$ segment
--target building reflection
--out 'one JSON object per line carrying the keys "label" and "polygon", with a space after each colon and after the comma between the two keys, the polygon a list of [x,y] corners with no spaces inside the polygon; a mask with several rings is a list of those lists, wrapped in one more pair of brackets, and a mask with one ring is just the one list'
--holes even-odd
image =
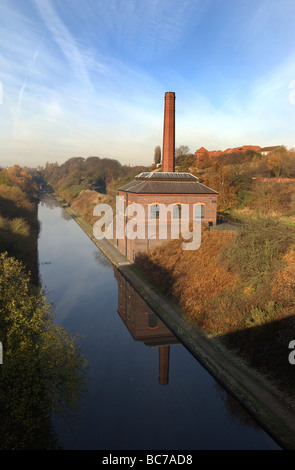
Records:
{"label": "building reflection", "polygon": [[169,379],[170,346],[179,343],[177,339],[173,334],[151,309],[120,272],[114,269],[114,275],[118,285],[118,313],[135,341],[142,341],[146,346],[153,347],[158,347],[159,369],[159,383],[167,386]]}
{"label": "building reflection", "polygon": [[[132,336],[134,340],[143,342],[146,346],[153,347],[158,347],[159,384],[167,386],[169,379],[170,346],[181,343],[152,310],[119,271],[114,267],[114,276],[118,284],[118,313]],[[241,427],[245,426],[260,431],[260,426],[234,396],[226,391],[219,383],[214,381],[214,385],[217,401],[222,401],[227,414],[236,425]]]}

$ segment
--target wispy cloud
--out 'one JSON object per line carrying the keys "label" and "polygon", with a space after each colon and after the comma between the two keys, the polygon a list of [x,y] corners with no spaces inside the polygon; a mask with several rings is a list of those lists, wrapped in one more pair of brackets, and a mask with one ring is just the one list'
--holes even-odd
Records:
{"label": "wispy cloud", "polygon": [[[149,62],[158,58],[166,54],[184,36],[191,26],[191,18],[194,17],[194,27],[196,27],[198,22],[198,17],[200,19],[205,8],[203,3],[199,0],[154,0],[143,1],[133,0],[126,0],[119,2],[116,0],[108,0],[107,4],[103,2],[96,12],[97,17],[99,17],[98,21],[104,32],[106,37],[111,37],[117,49],[135,59],[144,62]],[[210,0],[206,2],[210,5]]]}
{"label": "wispy cloud", "polygon": [[25,78],[19,93],[18,104],[16,113],[15,117],[14,130],[14,135],[16,136],[18,132],[20,113],[21,113],[22,99],[23,95],[27,82],[29,76],[33,65],[38,56],[41,47],[45,34],[44,34],[41,40],[34,53],[31,61],[29,65],[26,73]]}
{"label": "wispy cloud", "polygon": [[[0,0],[0,15],[4,22],[0,26],[0,80],[3,84],[3,103],[0,107],[0,119],[1,155],[27,162],[28,155],[32,158],[63,161],[71,156],[95,154],[109,156],[124,162],[137,163],[140,157],[145,165],[152,161],[154,147],[162,142],[164,92],[171,90],[176,92],[176,145],[187,144],[192,151],[201,145],[210,149],[227,147],[250,143],[267,145],[272,137],[290,146],[293,138],[295,106],[289,102],[289,83],[295,79],[295,59],[289,43],[294,26],[286,18],[295,9],[285,0],[278,4],[273,0],[248,0],[247,5],[233,0],[226,2],[191,0],[110,0],[106,2],[94,0],[31,0],[23,3],[18,0]],[[276,19],[269,4],[274,6],[279,25],[276,30],[272,27]]]}
{"label": "wispy cloud", "polygon": [[239,90],[238,90],[234,92],[223,104],[216,112],[213,117],[214,118],[216,118],[222,111],[236,96],[239,92]]}
{"label": "wispy cloud", "polygon": [[48,29],[52,34],[55,41],[62,52],[76,77],[82,80],[86,85],[90,87],[92,86],[82,53],[80,51],[77,43],[64,23],[58,15],[49,0],[31,0],[38,10],[44,22]]}

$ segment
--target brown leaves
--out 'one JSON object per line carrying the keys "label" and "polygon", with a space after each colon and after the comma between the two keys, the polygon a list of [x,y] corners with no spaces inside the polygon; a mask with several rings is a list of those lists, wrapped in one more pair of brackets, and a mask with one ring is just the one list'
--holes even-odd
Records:
{"label": "brown leaves", "polygon": [[235,236],[232,232],[205,231],[202,235],[201,247],[197,250],[191,251],[182,251],[182,240],[173,240],[166,245],[158,248],[147,254],[143,254],[138,262],[140,267],[151,282],[152,282],[172,299],[181,305],[187,315],[193,318],[201,312],[203,304],[209,299],[218,294],[235,283],[236,276],[229,271],[225,266],[219,263],[220,252],[226,247]]}

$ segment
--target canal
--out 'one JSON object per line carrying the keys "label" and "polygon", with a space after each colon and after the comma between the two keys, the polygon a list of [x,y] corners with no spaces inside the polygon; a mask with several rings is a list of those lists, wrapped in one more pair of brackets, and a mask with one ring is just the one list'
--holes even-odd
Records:
{"label": "canal", "polygon": [[144,450],[279,449],[276,443],[259,426],[234,398],[223,389],[161,322],[63,208],[51,197],[44,197],[39,203],[39,218],[41,225],[38,248],[41,281],[47,296],[56,308],[56,322],[64,327],[69,334],[79,334],[80,347],[88,362],[88,391],[81,399],[78,416],[67,420],[54,416],[53,424],[59,445],[64,450]]}

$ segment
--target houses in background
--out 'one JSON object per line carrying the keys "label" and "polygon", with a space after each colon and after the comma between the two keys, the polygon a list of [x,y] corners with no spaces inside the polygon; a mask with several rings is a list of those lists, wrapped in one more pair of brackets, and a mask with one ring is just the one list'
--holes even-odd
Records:
{"label": "houses in background", "polygon": [[277,149],[281,147],[282,146],[272,146],[268,147],[265,147],[261,149],[260,149],[259,153],[260,153],[265,156],[269,155],[271,153]]}
{"label": "houses in background", "polygon": [[207,157],[216,157],[220,155],[233,154],[233,153],[237,154],[241,154],[250,151],[261,153],[263,155],[268,155],[276,149],[281,147],[281,145],[265,147],[261,148],[260,146],[250,145],[244,145],[239,147],[233,148],[229,148],[223,151],[219,150],[208,151],[208,150],[203,147],[202,147],[197,150],[196,151],[194,155],[195,155],[196,159],[201,159],[201,160]]}

